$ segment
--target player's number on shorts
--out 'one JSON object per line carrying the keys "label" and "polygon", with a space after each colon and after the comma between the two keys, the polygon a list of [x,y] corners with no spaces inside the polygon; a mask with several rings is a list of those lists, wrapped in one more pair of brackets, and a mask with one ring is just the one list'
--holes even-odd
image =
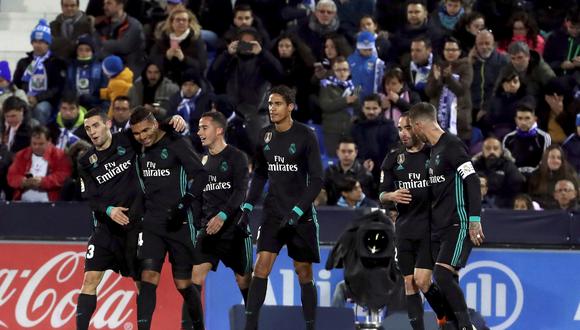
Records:
{"label": "player's number on shorts", "polygon": [[140,232],[138,236],[138,246],[143,246],[143,232]]}
{"label": "player's number on shorts", "polygon": [[95,246],[91,244],[90,246],[89,244],[87,248],[86,259],[90,259],[93,258],[94,254]]}

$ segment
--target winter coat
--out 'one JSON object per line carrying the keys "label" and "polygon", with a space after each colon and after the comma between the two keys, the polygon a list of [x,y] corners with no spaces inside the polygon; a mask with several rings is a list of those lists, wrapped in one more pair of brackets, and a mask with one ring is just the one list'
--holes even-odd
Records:
{"label": "winter coat", "polygon": [[[89,62],[85,63],[79,62],[76,58],[67,68],[66,84],[65,85],[67,90],[77,91],[79,95],[79,103],[83,106],[89,109],[101,105],[102,102],[100,98],[100,89],[106,87],[108,83],[108,79],[102,71],[102,63],[95,58]],[[79,82],[77,76],[79,68],[85,68],[89,70],[90,74],[88,78],[89,87],[88,88],[89,92],[86,94],[80,94],[77,87]]]}
{"label": "winter coat", "polygon": [[361,56],[358,50],[348,57],[348,61],[351,72],[352,81],[355,86],[361,86],[360,100],[364,99],[365,96],[376,93],[380,88],[385,69],[385,64],[376,54],[366,57]]}
{"label": "winter coat", "polygon": [[[322,124],[323,132],[328,133],[348,134],[350,130],[352,119],[354,112],[354,105],[348,105],[346,99],[343,95],[345,90],[338,86],[329,85],[320,89],[319,99],[322,117]],[[327,150],[331,154],[333,150]]]}
{"label": "winter coat", "polygon": [[[541,92],[541,90],[550,80],[556,76],[554,72],[546,62],[541,57],[537,52],[530,50],[530,61],[526,72],[519,73],[520,81],[526,85],[528,94],[538,98]],[[500,76],[504,76],[504,72],[508,70],[515,69],[511,63],[509,63],[500,71]]]}
{"label": "winter coat", "polygon": [[500,52],[507,53],[508,48],[511,43],[516,42],[523,42],[527,44],[530,50],[536,51],[538,54],[543,55],[545,47],[545,39],[540,35],[536,35],[536,46],[534,46],[534,40],[526,38],[525,36],[514,36],[509,40],[504,40],[498,43],[498,49]]}
{"label": "winter coat", "polygon": [[[100,89],[100,99],[108,101],[112,103],[116,97],[121,96],[127,96],[130,89],[133,85],[133,73],[127,66],[123,71],[116,76],[111,78],[110,79],[106,87]],[[109,116],[112,117],[112,107],[109,110]]]}
{"label": "winter coat", "polygon": [[65,36],[62,30],[63,24],[66,18],[61,14],[58,15],[54,21],[50,22],[50,28],[52,37],[52,41],[50,48],[55,54],[63,59],[75,58],[76,56],[77,41],[80,36],[87,35],[92,36],[94,33],[94,18],[85,14],[84,12],[79,12],[79,15],[73,24],[73,30],[71,36]]}
{"label": "winter coat", "polygon": [[[161,76],[161,82],[159,82],[157,87],[155,91],[154,102],[159,103],[161,108],[167,111],[169,108],[169,100],[171,96],[178,92],[179,92],[180,88],[174,83],[166,77]],[[144,75],[136,80],[131,88],[128,92],[128,96],[130,100],[130,104],[133,106],[137,106],[144,105],[144,79],[146,79],[145,75]]]}
{"label": "winter coat", "polygon": [[573,133],[563,142],[562,147],[567,157],[567,159],[575,168],[577,173],[580,173],[580,135]]}
{"label": "winter coat", "polygon": [[546,42],[545,48],[543,56],[545,61],[553,70],[557,76],[569,75],[575,77],[578,84],[580,84],[580,68],[578,67],[571,70],[563,70],[561,67],[562,62],[573,59],[576,56],[580,56],[580,35],[575,38],[571,38],[564,26],[562,28],[555,31],[550,35]]}
{"label": "winter coat", "polygon": [[488,59],[482,59],[478,58],[472,62],[473,72],[473,80],[470,87],[473,108],[480,110],[486,110],[492,96],[500,72],[503,67],[508,64],[509,61],[507,57],[496,50],[494,50]]}
{"label": "winter coat", "polygon": [[391,150],[398,140],[398,131],[393,121],[379,117],[378,119],[372,120],[359,120],[354,123],[351,130],[351,134],[358,147],[358,158],[364,161],[364,160],[371,159],[374,163],[373,175],[376,175],[380,170],[380,165],[390,149]]}
{"label": "winter coat", "polygon": [[[64,87],[66,72],[66,63],[59,58],[53,55],[52,55],[44,61],[44,67],[46,71],[47,79],[47,90],[39,93],[35,96],[38,102],[48,101],[55,109],[57,107],[60,101],[60,97]],[[31,64],[34,59],[33,53],[29,52],[26,57],[19,60],[13,78],[13,83],[28,94],[29,90],[29,86],[28,82],[24,82],[22,79],[27,67]]]}

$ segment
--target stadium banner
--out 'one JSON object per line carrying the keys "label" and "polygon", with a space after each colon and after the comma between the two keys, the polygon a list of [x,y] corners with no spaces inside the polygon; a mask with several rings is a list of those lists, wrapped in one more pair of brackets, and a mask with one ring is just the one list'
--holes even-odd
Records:
{"label": "stadium banner", "polygon": [[[493,249],[473,249],[467,267],[461,271],[460,283],[469,306],[477,310],[486,320],[492,330],[530,330],[565,330],[580,329],[580,282],[577,275],[580,270],[580,251]],[[235,282],[233,272],[221,265],[216,273],[210,273],[205,283],[206,313],[206,322],[208,330],[229,329],[228,311],[232,305],[243,303]],[[300,288],[290,259],[287,255],[287,250],[283,249],[275,264],[268,282],[268,289],[265,303],[272,305],[300,305]],[[319,305],[330,306],[333,292],[338,282],[342,281],[342,271],[338,270],[328,272],[322,269],[330,251],[330,247],[321,247],[321,264],[314,266],[314,277],[318,289]]]}
{"label": "stadium banner", "polygon": [[[0,242],[0,308],[0,328],[15,329],[75,329],[76,304],[83,278],[86,243],[63,243],[7,242]],[[137,329],[136,318],[137,313],[135,301],[137,290],[133,281],[108,271],[105,275],[98,289],[97,307],[91,321],[91,329],[117,329],[130,330]],[[180,329],[180,324],[182,298],[175,289],[172,278],[170,265],[166,262],[163,269],[160,284],[157,290],[157,304],[151,329]]]}

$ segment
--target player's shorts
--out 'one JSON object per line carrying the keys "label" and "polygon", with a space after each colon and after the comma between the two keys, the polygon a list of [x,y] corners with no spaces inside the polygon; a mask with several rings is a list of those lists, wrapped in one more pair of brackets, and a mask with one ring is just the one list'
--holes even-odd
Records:
{"label": "player's shorts", "polygon": [[459,269],[465,266],[473,245],[470,239],[468,229],[461,229],[457,224],[434,233],[432,236],[431,246],[433,258],[437,264],[438,263],[447,264]]}
{"label": "player's shorts", "polygon": [[430,242],[431,238],[428,236],[422,239],[411,239],[401,238],[396,240],[397,254],[398,264],[401,271],[404,276],[413,275],[415,268],[428,269],[432,270],[434,265],[431,250],[431,246]]}
{"label": "player's shorts", "polygon": [[262,225],[258,228],[257,241],[257,252],[265,251],[278,254],[284,245],[287,245],[288,251],[288,256],[295,261],[301,262],[320,263],[319,240],[319,225],[315,214],[305,214],[298,222],[295,228],[290,228],[280,229],[282,218],[275,216],[265,210]]}
{"label": "player's shorts", "polygon": [[205,263],[211,263],[213,271],[217,271],[220,260],[227,267],[231,269],[238,275],[244,275],[252,273],[253,257],[252,237],[244,237],[236,233],[232,239],[224,239],[218,236],[207,235],[197,242],[195,248],[195,264],[198,265]]}
{"label": "player's shorts", "polygon": [[161,262],[152,269],[144,269],[161,272],[162,265],[166,255],[169,254],[169,260],[172,266],[174,279],[187,279],[191,278],[191,272],[194,262],[194,249],[196,230],[185,223],[179,230],[170,232],[161,227],[156,228],[146,227],[139,233],[137,255],[139,260],[151,260]]}
{"label": "player's shorts", "polygon": [[126,277],[131,277],[137,281],[140,277],[139,262],[137,258],[137,237],[140,230],[137,226],[128,231],[124,235],[112,234],[104,228],[97,227],[95,231],[91,236],[87,245],[87,249],[85,263],[85,272],[90,271],[101,271],[112,270]]}

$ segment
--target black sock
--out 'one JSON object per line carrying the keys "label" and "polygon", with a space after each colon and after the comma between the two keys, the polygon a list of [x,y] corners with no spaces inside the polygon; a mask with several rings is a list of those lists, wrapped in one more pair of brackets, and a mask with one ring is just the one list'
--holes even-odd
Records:
{"label": "black sock", "polygon": [[455,317],[457,320],[458,328],[461,329],[464,327],[467,329],[471,329],[471,323],[468,312],[467,307],[463,293],[457,282],[455,280],[452,272],[448,269],[440,265],[436,265],[433,274],[438,286],[440,287],[442,293],[446,299],[454,313]]}
{"label": "black sock", "polygon": [[141,284],[140,292],[137,298],[137,306],[138,328],[140,330],[148,330],[151,326],[152,316],[155,309],[156,303],[156,293],[157,285],[148,282],[142,281]]}
{"label": "black sock", "polygon": [[96,308],[97,302],[97,296],[93,295],[85,294],[81,293],[78,298],[76,316],[77,330],[83,330],[88,329],[90,320]]}
{"label": "black sock", "polygon": [[198,330],[203,330],[204,328],[203,311],[200,292],[197,288],[201,289],[201,286],[197,285],[192,285],[182,289],[177,289],[182,296],[193,325],[193,329]]}
{"label": "black sock", "polygon": [[244,301],[244,305],[247,305],[248,297],[249,288],[241,289],[241,288],[239,289]]}
{"label": "black sock", "polygon": [[301,288],[301,297],[303,313],[306,324],[306,330],[314,330],[315,328],[316,313],[317,301],[317,290],[315,285],[313,281],[304,284],[300,284]]}
{"label": "black sock", "polygon": [[246,316],[246,323],[245,330],[253,330],[257,329],[259,318],[259,313],[260,309],[264,302],[266,294],[267,288],[268,278],[265,279],[257,277],[252,277],[251,283],[249,288],[245,314]]}
{"label": "black sock", "polygon": [[440,291],[439,287],[434,283],[432,283],[427,292],[422,292],[433,310],[436,314],[438,319],[442,319],[446,316],[446,312],[445,305],[446,304],[445,299]]}
{"label": "black sock", "polygon": [[409,320],[413,330],[424,330],[423,313],[424,315],[423,304],[422,299],[419,293],[416,293],[411,295],[406,295],[407,308]]}
{"label": "black sock", "polygon": [[181,329],[192,329],[193,327],[192,319],[190,318],[188,307],[184,300],[182,307],[182,314]]}

